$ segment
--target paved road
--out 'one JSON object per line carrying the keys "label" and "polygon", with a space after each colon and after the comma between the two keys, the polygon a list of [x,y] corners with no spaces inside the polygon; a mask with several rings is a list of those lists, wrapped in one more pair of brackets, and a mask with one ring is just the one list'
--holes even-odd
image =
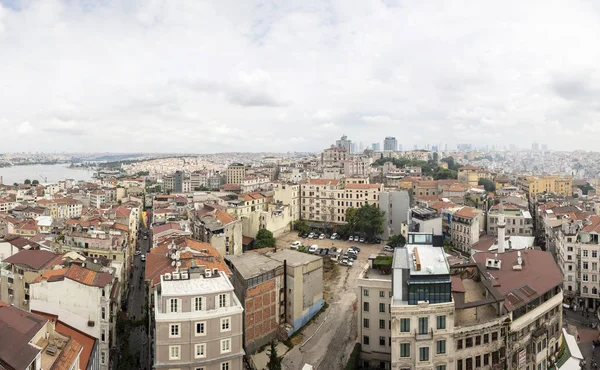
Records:
{"label": "paved road", "polygon": [[592,369],[591,365],[591,358],[595,359],[598,364],[600,364],[600,348],[593,348],[592,343],[593,340],[598,339],[600,332],[598,329],[592,329],[589,325],[593,323],[598,323],[598,321],[591,312],[589,316],[581,314],[581,311],[574,311],[570,309],[564,309],[565,315],[565,320],[567,324],[576,326],[579,339],[578,343],[583,356],[586,358],[587,366],[583,369]]}
{"label": "paved road", "polygon": [[[129,292],[127,315],[130,319],[138,320],[144,316],[144,307],[146,300],[146,296],[147,292],[145,288],[144,281],[145,267],[144,263],[141,259],[141,255],[134,256],[133,267],[134,265],[133,276],[129,281]],[[130,335],[129,342],[131,351],[133,351],[134,355],[140,359],[139,366],[142,370],[151,368],[149,361],[149,347],[146,326],[142,326],[135,329]],[[150,242],[142,237],[139,241],[140,249],[143,255],[149,251]],[[140,229],[140,235],[147,229]]]}

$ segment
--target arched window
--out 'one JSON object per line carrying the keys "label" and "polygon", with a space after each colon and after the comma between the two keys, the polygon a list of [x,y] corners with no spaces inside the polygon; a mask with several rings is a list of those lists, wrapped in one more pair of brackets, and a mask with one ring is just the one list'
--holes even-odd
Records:
{"label": "arched window", "polygon": [[592,294],[595,295],[597,294],[597,289],[598,288],[594,287],[592,289]]}
{"label": "arched window", "polygon": [[583,288],[583,293],[586,294],[588,293],[588,288],[589,287],[585,286]]}

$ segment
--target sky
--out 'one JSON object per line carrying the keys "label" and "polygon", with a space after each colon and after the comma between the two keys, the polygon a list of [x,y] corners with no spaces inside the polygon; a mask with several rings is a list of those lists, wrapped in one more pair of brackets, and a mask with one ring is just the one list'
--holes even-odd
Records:
{"label": "sky", "polygon": [[226,0],[213,1],[109,0],[0,0],[0,131],[3,137],[0,152],[42,151],[179,152],[198,153],[260,151],[321,151],[343,135],[366,146],[394,135],[405,149],[427,144],[454,147],[461,144],[531,147],[533,141],[558,150],[596,150],[600,137],[600,5],[592,1],[522,1],[280,0],[276,1]]}

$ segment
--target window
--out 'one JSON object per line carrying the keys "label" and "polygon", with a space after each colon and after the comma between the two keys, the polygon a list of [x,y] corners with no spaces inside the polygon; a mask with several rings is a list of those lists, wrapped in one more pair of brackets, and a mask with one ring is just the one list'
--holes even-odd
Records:
{"label": "window", "polygon": [[436,344],[436,354],[445,354],[446,352],[446,341],[444,340],[438,340]]}
{"label": "window", "polygon": [[180,346],[169,346],[169,359],[172,360],[179,360],[180,358]]}
{"label": "window", "polygon": [[584,270],[588,270],[589,265],[588,262],[583,262],[583,268]]}
{"label": "window", "polygon": [[466,337],[465,344],[465,348],[471,348],[473,345],[473,339],[472,337],[468,337],[467,339]]}
{"label": "window", "polygon": [[457,350],[459,350],[463,348],[463,343],[462,339],[458,339],[456,342],[457,345],[456,346]]}
{"label": "window", "polygon": [[102,329],[101,334],[101,341],[104,342],[106,341],[105,331],[106,330]]}
{"label": "window", "polygon": [[178,324],[171,324],[170,327],[169,338],[179,338],[180,336],[180,325]]}
{"label": "window", "polygon": [[379,294],[380,297],[383,298],[385,297],[385,291],[380,291]]}
{"label": "window", "polygon": [[221,332],[229,331],[231,330],[230,323],[230,319],[229,317],[227,318],[222,318],[221,321]]}
{"label": "window", "polygon": [[421,317],[420,319],[419,317],[418,326],[419,334],[427,334],[428,332],[428,318],[426,317]]}
{"label": "window", "polygon": [[436,320],[437,322],[437,328],[438,330],[445,329],[446,327],[446,316],[437,316]]}
{"label": "window", "polygon": [[457,361],[457,370],[463,370],[463,363],[462,359],[458,360]]}
{"label": "window", "polygon": [[489,365],[489,354],[484,354],[483,359],[483,365],[485,366]]}
{"label": "window", "polygon": [[369,302],[363,302],[363,311],[365,312],[369,312]]}
{"label": "window", "polygon": [[179,304],[178,306],[179,299],[170,299],[170,303],[169,305],[171,314],[172,313],[174,313],[179,312],[178,308]]}
{"label": "window", "polygon": [[420,347],[419,350],[419,360],[422,361],[429,361],[429,347]]}
{"label": "window", "polygon": [[410,332],[410,319],[408,318],[404,318],[400,319],[400,332]]}
{"label": "window", "polygon": [[195,359],[207,357],[206,356],[206,344],[202,343],[198,344],[195,344]]}
{"label": "window", "polygon": [[596,250],[593,250],[592,253],[592,258],[597,258],[597,254],[598,255]]}
{"label": "window", "polygon": [[385,313],[385,303],[379,303],[379,312],[381,313]]}
{"label": "window", "polygon": [[436,368],[436,370],[446,370],[446,365],[437,365]]}
{"label": "window", "polygon": [[582,280],[585,282],[589,281],[588,280],[588,276],[587,274],[583,274],[582,276]]}
{"label": "window", "polygon": [[480,368],[481,366],[481,358],[480,356],[476,356],[475,359],[476,364],[476,368]]}
{"label": "window", "polygon": [[204,322],[196,322],[196,326],[195,335],[198,336],[205,335],[206,333],[205,328],[206,330],[206,323]]}
{"label": "window", "polygon": [[583,253],[583,257],[588,257],[588,250],[585,250],[584,248]]}
{"label": "window", "polygon": [[101,310],[101,319],[104,320],[105,320],[106,312],[106,311],[105,307],[102,307]]}
{"label": "window", "polygon": [[227,294],[219,294],[218,297],[218,307],[221,308],[227,307]]}
{"label": "window", "polygon": [[494,341],[498,340],[498,332],[493,332],[492,335],[492,341]]}
{"label": "window", "polygon": [[379,339],[379,345],[381,346],[385,346],[386,344],[386,338],[382,336],[380,336]]}
{"label": "window", "polygon": [[230,362],[223,362],[225,363],[221,363],[221,369],[219,370],[230,370]]}
{"label": "window", "polygon": [[379,328],[381,329],[385,329],[385,320],[379,320]]}
{"label": "window", "polygon": [[100,356],[100,360],[101,364],[105,364],[106,362],[106,357],[105,352],[101,352]]}
{"label": "window", "polygon": [[400,357],[410,357],[410,343],[401,343],[400,346]]}
{"label": "window", "polygon": [[365,328],[369,328],[369,319],[364,318],[363,321],[363,327]]}
{"label": "window", "polygon": [[204,301],[204,297],[195,297],[193,303],[193,311],[201,311],[205,309]]}
{"label": "window", "polygon": [[366,289],[363,290],[363,295],[368,297],[369,295],[369,291]]}
{"label": "window", "polygon": [[363,344],[365,345],[369,345],[369,336],[363,336]]}
{"label": "window", "polygon": [[481,345],[481,336],[476,336],[475,339],[475,345]]}
{"label": "window", "polygon": [[227,338],[229,339],[224,339],[220,341],[221,343],[221,354],[231,352],[231,339]]}
{"label": "window", "polygon": [[484,334],[483,337],[483,343],[486,344],[489,342],[489,334]]}

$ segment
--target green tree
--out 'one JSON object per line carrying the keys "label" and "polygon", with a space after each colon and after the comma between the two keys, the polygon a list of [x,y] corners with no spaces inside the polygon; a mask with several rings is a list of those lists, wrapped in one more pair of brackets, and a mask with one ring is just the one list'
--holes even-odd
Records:
{"label": "green tree", "polygon": [[457,173],[455,170],[443,169],[443,168],[436,172],[433,176],[434,180],[453,179],[457,179]]}
{"label": "green tree", "polygon": [[495,189],[495,184],[493,181],[486,179],[482,179],[484,178],[480,179],[479,178],[478,185],[483,185],[486,192],[493,192],[497,189]]}
{"label": "green tree", "polygon": [[295,220],[293,224],[295,230],[301,233],[308,233],[310,232],[310,228],[308,224],[305,220]]}
{"label": "green tree", "polygon": [[28,185],[31,184],[31,180],[27,179],[24,181],[24,184]]}
{"label": "green tree", "polygon": [[255,241],[254,245],[255,249],[268,248],[274,248],[276,245],[276,241],[274,237],[273,236],[272,232],[266,229],[263,229],[259,230],[255,239]]}
{"label": "green tree", "polygon": [[196,187],[193,189],[196,191],[209,191],[209,188],[203,185],[202,186]]}
{"label": "green tree", "polygon": [[356,229],[364,234],[368,239],[372,239],[384,232],[383,231],[383,225],[385,221],[385,213],[379,209],[378,205],[365,204],[356,210],[356,216],[357,222]]}
{"label": "green tree", "polygon": [[356,232],[357,231],[361,231],[358,228],[359,222],[358,217],[357,208],[348,208],[346,211],[345,220],[346,218],[345,233],[347,234],[351,234]]}
{"label": "green tree", "polygon": [[37,180],[33,180],[31,184],[34,185],[38,185],[39,183],[39,181]]}
{"label": "green tree", "polygon": [[405,237],[401,234],[397,234],[390,236],[389,241],[388,239],[387,245],[392,247],[395,248],[404,247],[406,243],[406,241]]}
{"label": "green tree", "polygon": [[267,370],[281,370],[282,368],[282,357],[278,356],[276,348],[274,341],[271,341],[270,345],[269,354],[269,360],[267,364]]}

